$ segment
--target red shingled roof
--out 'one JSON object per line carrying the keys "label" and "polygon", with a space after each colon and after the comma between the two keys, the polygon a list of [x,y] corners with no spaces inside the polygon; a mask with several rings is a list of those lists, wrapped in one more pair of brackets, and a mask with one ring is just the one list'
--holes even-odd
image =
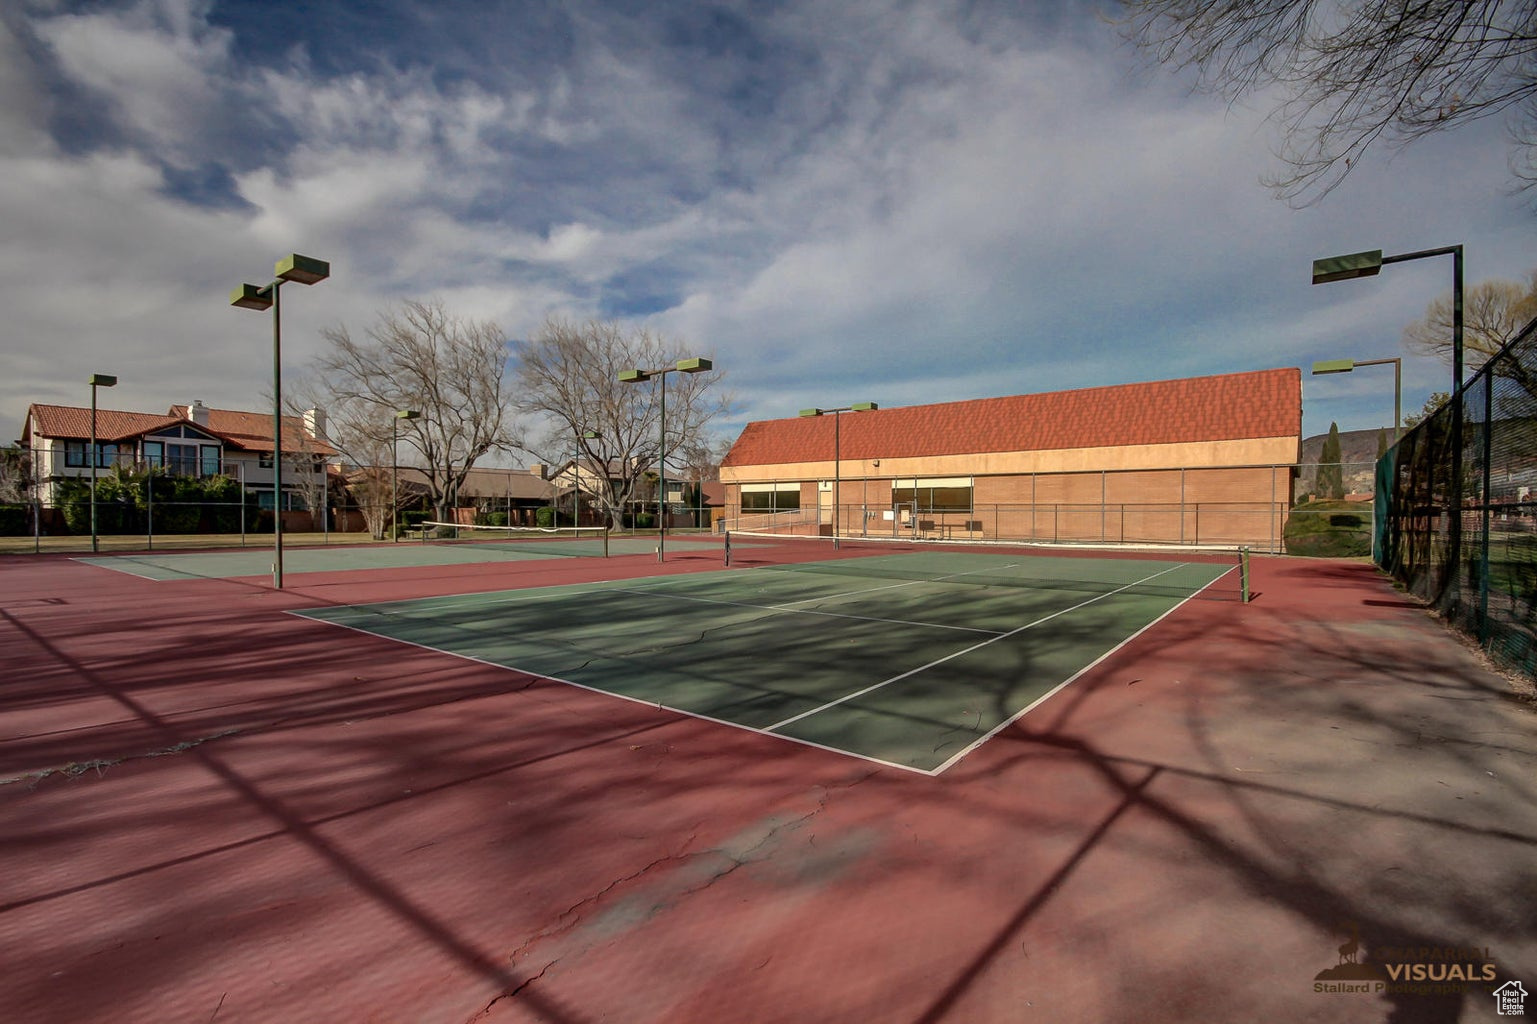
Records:
{"label": "red shingled roof", "polygon": [[[91,409],[87,408],[34,404],[30,407],[26,430],[30,433],[52,438],[87,439],[91,436]],[[102,441],[113,441],[145,434],[179,422],[179,417],[113,410],[98,409],[96,413],[96,437]]]}
{"label": "red shingled roof", "polygon": [[[272,415],[209,409],[208,424],[192,424],[240,449],[271,452]],[[112,442],[154,433],[166,427],[192,421],[186,416],[188,406],[172,406],[166,415],[99,409],[96,413],[96,435],[99,441]],[[65,439],[88,439],[91,435],[91,409],[85,408],[34,404],[29,409],[24,439],[29,443],[32,436]],[[283,421],[283,449],[287,452],[310,452],[323,455],[336,454],[333,446],[308,436],[301,417],[284,416]]]}
{"label": "red shingled roof", "polygon": [[[851,460],[1107,447],[1296,436],[1301,430],[1301,372],[1296,367],[1234,374],[887,409],[841,415],[840,457]],[[722,464],[726,466],[769,465],[830,459],[834,429],[830,416],[752,422],[748,424]]]}

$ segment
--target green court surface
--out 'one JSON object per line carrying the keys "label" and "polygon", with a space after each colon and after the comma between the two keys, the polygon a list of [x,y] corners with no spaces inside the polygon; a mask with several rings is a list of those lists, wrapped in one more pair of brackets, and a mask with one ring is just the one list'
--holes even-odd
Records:
{"label": "green court surface", "polygon": [[907,769],[935,774],[1232,569],[1224,565],[949,553],[909,554],[375,604],[294,613],[330,623]]}
{"label": "green court surface", "polygon": [[[575,539],[496,541],[442,541],[387,544],[285,547],[284,573],[306,573],[472,564],[572,556],[602,557],[605,544],[600,536]],[[234,550],[204,552],[152,553],[83,557],[77,561],[155,580],[260,576],[272,572],[273,550],[270,544]],[[609,554],[614,556],[655,552],[656,537],[611,537],[608,542]],[[667,543],[671,547],[718,546],[716,542],[669,537]]]}

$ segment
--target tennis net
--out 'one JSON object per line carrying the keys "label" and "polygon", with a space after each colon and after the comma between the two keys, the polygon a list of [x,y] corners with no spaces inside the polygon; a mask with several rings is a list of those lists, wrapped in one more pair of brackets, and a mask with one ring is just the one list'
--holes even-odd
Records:
{"label": "tennis net", "polygon": [[1250,598],[1248,549],[1130,548],[1069,548],[1015,543],[823,536],[729,531],[724,540],[726,566],[981,586],[1050,589],[1097,593],[1124,592],[1247,602]]}
{"label": "tennis net", "polygon": [[509,547],[533,546],[541,553],[564,554],[576,556],[609,555],[609,530],[604,527],[536,527],[457,524],[427,521],[420,524],[422,543],[463,543]]}

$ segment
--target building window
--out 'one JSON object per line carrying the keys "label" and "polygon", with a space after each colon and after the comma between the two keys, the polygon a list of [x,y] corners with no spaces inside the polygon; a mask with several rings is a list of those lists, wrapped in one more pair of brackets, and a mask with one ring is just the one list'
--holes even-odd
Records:
{"label": "building window", "polygon": [[892,502],[894,506],[909,506],[919,513],[950,512],[971,512],[973,502],[973,482],[971,478],[936,478],[896,482],[892,489]]}
{"label": "building window", "polygon": [[258,464],[260,469],[273,469],[273,459],[271,453],[264,452],[259,454]]}
{"label": "building window", "polygon": [[222,472],[221,449],[218,445],[201,445],[200,450],[201,461],[200,468],[200,475],[206,477],[218,475]]}
{"label": "building window", "polygon": [[167,447],[167,463],[170,473],[179,476],[195,476],[197,471],[197,446],[187,444],[169,443]]}
{"label": "building window", "polygon": [[65,466],[75,468],[85,468],[88,464],[87,456],[88,442],[84,441],[65,441]]}
{"label": "building window", "polygon": [[144,441],[143,446],[143,460],[148,468],[160,468],[164,466],[164,443],[159,441]]}
{"label": "building window", "polygon": [[743,484],[741,488],[741,508],[744,513],[759,513],[800,510],[801,504],[801,491],[799,482],[786,483],[756,484]]}
{"label": "building window", "polygon": [[111,468],[117,464],[119,449],[119,445],[115,443],[103,443],[98,445],[97,454],[97,468]]}

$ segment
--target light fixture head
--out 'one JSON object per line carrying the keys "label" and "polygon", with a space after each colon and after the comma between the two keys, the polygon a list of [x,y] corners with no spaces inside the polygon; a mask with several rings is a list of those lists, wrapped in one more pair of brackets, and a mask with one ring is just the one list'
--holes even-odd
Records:
{"label": "light fixture head", "polygon": [[707,358],[693,358],[677,361],[676,368],[679,372],[691,373],[707,372],[713,369],[713,361]]}
{"label": "light fixture head", "polygon": [[275,264],[275,276],[281,280],[309,285],[315,284],[329,277],[330,273],[328,262],[296,254],[291,254]]}
{"label": "light fixture head", "polygon": [[649,372],[636,369],[627,369],[619,372],[618,377],[619,381],[625,383],[634,383],[643,382],[650,379],[651,375]]}
{"label": "light fixture head", "polygon": [[1349,359],[1322,361],[1313,363],[1311,373],[1317,375],[1350,372],[1354,369],[1355,365],[1354,361]]}
{"label": "light fixture head", "polygon": [[114,387],[118,383],[118,379],[115,375],[101,374],[97,373],[90,376],[88,383],[95,387]]}
{"label": "light fixture head", "polygon": [[1383,263],[1383,250],[1374,250],[1316,260],[1313,261],[1312,284],[1317,284],[1377,275],[1380,271]]}
{"label": "light fixture head", "polygon": [[799,417],[815,417],[823,415],[823,410],[819,408],[811,408],[809,409],[804,409],[799,412]]}
{"label": "light fixture head", "polygon": [[862,403],[855,403],[850,406],[851,411],[875,411],[879,408],[877,403],[868,402]]}
{"label": "light fixture head", "polygon": [[402,410],[395,413],[396,419],[408,420],[412,420],[420,418],[422,414],[416,410]]}
{"label": "light fixture head", "polygon": [[258,310],[265,310],[270,308],[273,303],[272,290],[270,286],[263,287],[245,283],[239,286],[230,293],[230,304],[237,307]]}

